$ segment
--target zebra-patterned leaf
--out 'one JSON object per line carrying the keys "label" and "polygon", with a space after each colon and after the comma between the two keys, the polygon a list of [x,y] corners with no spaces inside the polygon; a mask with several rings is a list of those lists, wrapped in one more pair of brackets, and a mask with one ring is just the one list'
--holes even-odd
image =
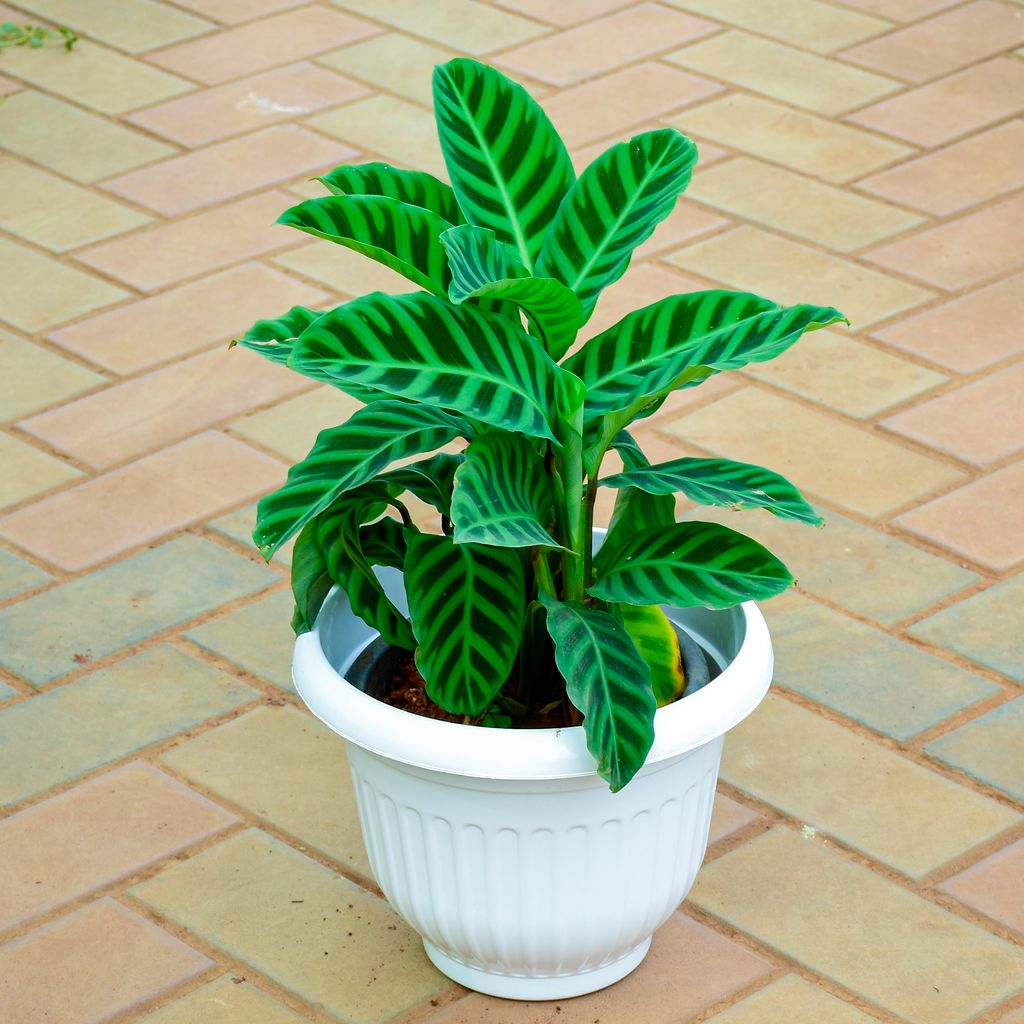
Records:
{"label": "zebra-patterned leaf", "polygon": [[551,483],[542,459],[529,441],[517,434],[488,432],[472,441],[465,453],[465,460],[456,473],[451,516],[454,526],[454,539],[457,544],[474,543],[513,548],[541,545],[557,547],[558,543],[547,530],[554,516]]}
{"label": "zebra-patterned leaf", "polygon": [[464,460],[464,456],[441,453],[430,458],[381,475],[378,480],[412,493],[425,502],[431,505],[443,515],[450,517],[455,472]]}
{"label": "zebra-patterned leaf", "polygon": [[712,290],[669,297],[630,314],[594,338],[565,362],[565,367],[583,380],[587,388],[585,414],[588,419],[624,410],[637,410],[681,384],[689,373],[705,378],[709,371],[734,370],[750,363],[770,360],[790,347],[805,332],[846,319],[837,309],[803,304],[786,307],[748,293]]}
{"label": "zebra-patterned leaf", "polygon": [[653,690],[658,707],[665,706],[683,695],[686,685],[679,642],[675,629],[662,610],[657,605],[641,606],[623,604],[615,607],[626,629],[651,672]]}
{"label": "zebra-patterned leaf", "polygon": [[602,479],[601,484],[615,488],[638,488],[652,495],[669,495],[679,492],[698,504],[742,509],[763,508],[780,518],[796,520],[819,526],[823,524],[823,520],[802,496],[795,486],[779,474],[759,466],[723,459],[682,458],[653,466],[639,467]]}
{"label": "zebra-patterned leaf", "polygon": [[613,792],[622,789],[642,766],[653,742],[656,705],[650,670],[623,624],[609,612],[589,608],[577,602],[563,602],[542,594],[541,599],[547,610],[547,629],[554,643],[556,664],[566,683],[567,695],[584,717],[583,725],[589,750],[596,760],[599,774],[608,782]]}
{"label": "zebra-patterned leaf", "polygon": [[310,631],[321,606],[334,582],[328,572],[326,558],[316,536],[316,522],[307,524],[299,534],[293,549],[291,568],[291,585],[294,601],[294,610],[291,625],[296,635]]}
{"label": "zebra-patterned leaf", "polygon": [[426,681],[426,692],[434,702],[452,714],[478,715],[484,712],[510,675],[521,640],[526,607],[525,572],[517,551],[456,543],[449,538],[416,533],[409,536],[405,570],[406,590],[416,643],[416,665]]}
{"label": "zebra-patterned leaf", "polygon": [[576,296],[555,279],[533,277],[502,241],[489,229],[462,224],[443,233],[440,240],[447,251],[452,277],[448,295],[453,302],[460,303],[472,298],[479,299],[505,300],[516,304],[526,313],[544,341],[547,350],[553,359],[560,359],[573,341],[582,320],[582,309]]}
{"label": "zebra-patterned leaf", "polygon": [[433,82],[434,103],[442,152],[460,206],[468,222],[494,231],[500,239],[511,244],[528,271],[532,272],[545,235],[575,177],[569,154],[546,114],[525,90],[496,70],[466,58],[458,58],[435,68]]}
{"label": "zebra-patterned leaf", "polygon": [[506,318],[465,306],[460,307],[425,293],[392,296],[376,292],[349,303],[320,318],[297,342],[289,365],[301,371],[312,370],[347,384],[357,384],[396,396],[440,406],[500,428],[551,439],[557,383],[562,376],[573,382],[546,354],[539,342]]}
{"label": "zebra-patterned leaf", "polygon": [[684,607],[726,608],[750,600],[762,600],[779,594],[793,583],[792,575],[777,558],[751,538],[714,523],[690,521],[648,530],[626,537],[612,549],[602,548],[594,560],[594,571],[597,581],[587,592],[601,600],[639,605],[668,604]]}
{"label": "zebra-patterned leaf", "polygon": [[[671,495],[648,493],[636,487],[623,487],[616,497],[605,543],[610,549],[614,549],[622,539],[643,530],[675,523],[675,501]],[[651,465],[635,440],[625,431],[620,431],[613,443],[627,469],[637,469]]]}
{"label": "zebra-patterned leaf", "polygon": [[268,560],[277,548],[344,493],[363,485],[396,459],[433,450],[447,443],[465,430],[465,425],[445,412],[431,407],[397,402],[381,401],[359,410],[343,425],[322,431],[308,455],[290,469],[285,485],[259,501],[254,539]]}
{"label": "zebra-patterned leaf", "polygon": [[453,225],[430,211],[388,197],[367,195],[332,196],[307,200],[285,211],[278,219],[279,223],[338,244],[367,256],[391,268],[434,294],[446,297],[450,275],[444,248],[439,241],[439,235]]}
{"label": "zebra-patterned leaf", "polygon": [[322,183],[335,195],[372,195],[383,196],[431,211],[453,225],[464,223],[465,219],[451,187],[427,172],[397,169],[383,162],[372,162],[356,165],[340,165],[327,174],[316,179]]}
{"label": "zebra-patterned leaf", "polygon": [[562,203],[548,233],[537,266],[538,275],[555,277],[577,295],[588,318],[602,289],[621,277],[629,264],[634,249],[649,238],[657,224],[671,212],[680,193],[687,187],[698,154],[694,143],[674,129],[663,129],[638,135],[607,150],[584,170]]}

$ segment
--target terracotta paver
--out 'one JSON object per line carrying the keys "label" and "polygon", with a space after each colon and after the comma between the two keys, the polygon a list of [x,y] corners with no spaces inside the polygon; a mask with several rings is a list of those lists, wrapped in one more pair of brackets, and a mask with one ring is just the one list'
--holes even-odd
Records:
{"label": "terracotta paver", "polygon": [[[75,50],[12,48],[0,55],[0,705],[0,1018],[6,1024],[289,1024],[323,1022],[754,1024],[1024,1024],[1020,915],[1024,542],[1022,187],[1024,183],[1024,7],[1006,0],[137,0],[1,0],[0,21],[66,23],[83,37]],[[757,538],[791,567],[798,587],[764,607],[775,644],[775,695],[727,741],[706,866],[689,901],[656,936],[649,959],[623,983],[584,999],[529,1005],[467,994],[442,978],[370,884],[342,743],[303,710],[291,682],[290,542],[265,566],[251,544],[257,500],[358,402],[226,345],[255,321],[299,305],[325,309],[372,290],[411,291],[409,281],[359,255],[273,224],[284,208],[325,191],[309,178],[339,161],[381,160],[447,177],[430,111],[432,66],[467,54],[519,76],[567,139],[577,174],[609,144],[666,125],[696,139],[701,153],[690,190],[607,291],[581,334],[590,338],[634,309],[680,292],[721,287],[840,307],[853,323],[810,334],[783,356],[676,394],[632,431],[654,462],[710,452],[772,466],[803,488],[828,522],[820,532],[765,514],[677,503],[677,517],[719,522]],[[607,524],[615,494],[602,487],[594,518]]]}

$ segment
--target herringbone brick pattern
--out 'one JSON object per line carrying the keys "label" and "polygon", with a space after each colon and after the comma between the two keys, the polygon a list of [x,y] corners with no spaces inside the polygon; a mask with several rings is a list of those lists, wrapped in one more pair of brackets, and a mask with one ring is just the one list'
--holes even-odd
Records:
{"label": "herringbone brick pattern", "polygon": [[[1024,1021],[1024,573],[1024,121],[1024,7],[1007,0],[322,0],[19,0],[0,19],[66,22],[84,36],[75,51],[10,49],[0,55],[0,656],[0,1019],[6,1024],[281,1024],[311,1022],[755,1024],[1009,1024]],[[634,976],[606,992],[556,1006],[507,1003],[465,993],[436,973],[370,881],[340,744],[304,711],[290,687],[286,558],[264,567],[248,545],[253,504],[352,402],[224,345],[256,317],[396,285],[390,271],[270,224],[318,172],[344,160],[386,159],[444,173],[429,108],[430,67],[458,53],[483,57],[518,77],[543,101],[583,164],[606,144],[660,123],[679,127],[700,141],[703,159],[688,196],[598,308],[593,330],[663,295],[712,283],[842,307],[854,326],[811,335],[779,361],[676,396],[639,433],[654,458],[717,452],[782,470],[820,504],[829,526],[818,534],[752,513],[721,517],[771,544],[797,571],[799,587],[767,608],[779,651],[775,693],[729,740],[708,862],[695,888]]]}

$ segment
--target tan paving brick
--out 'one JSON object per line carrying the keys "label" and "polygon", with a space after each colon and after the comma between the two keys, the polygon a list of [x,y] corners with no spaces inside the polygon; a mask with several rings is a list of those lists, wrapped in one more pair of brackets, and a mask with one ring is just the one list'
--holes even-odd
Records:
{"label": "tan paving brick", "polygon": [[0,821],[0,883],[6,896],[0,911],[0,932],[165,858],[235,822],[234,816],[148,764],[134,761]]}
{"label": "tan paving brick", "polygon": [[846,60],[892,76],[919,83],[954,71],[1017,45],[1024,40],[1024,17],[1015,5],[994,0],[976,0],[974,2],[847,50],[840,55]]}
{"label": "tan paving brick", "polygon": [[955,5],[959,0],[848,0],[848,5],[891,20],[903,22],[916,20]]}
{"label": "tan paving brick", "polygon": [[108,897],[0,948],[0,998],[11,1021],[45,1021],[49,1024],[86,1024],[111,1018],[199,974],[211,965],[212,961]]}
{"label": "tan paving brick", "polygon": [[[207,32],[215,27],[212,23],[189,14],[159,0],[135,0],[128,6],[117,0],[89,0],[88,5],[83,5],[77,0],[19,0],[19,6],[54,22],[81,30],[89,36],[131,53],[135,53],[166,45]],[[81,53],[76,46],[74,53]]]}
{"label": "tan paving brick", "polygon": [[824,832],[916,879],[1017,824],[1021,817],[996,802],[946,780],[883,747],[786,700],[769,695],[759,708],[730,734],[721,768],[724,781],[773,805],[812,828]]}
{"label": "tan paving brick", "polygon": [[444,63],[458,55],[456,51],[410,37],[398,32],[386,32],[317,58],[318,63],[423,105],[432,107],[432,74],[434,66]]}
{"label": "tan paving brick", "polygon": [[1024,262],[1024,195],[1020,195],[931,228],[923,229],[908,237],[870,250],[864,256],[873,262],[946,289],[955,289],[971,286],[1015,268]]}
{"label": "tan paving brick", "polygon": [[307,119],[307,124],[344,142],[380,155],[398,166],[409,166],[428,171],[445,180],[447,176],[439,144],[433,115],[422,107],[391,96],[380,94]]}
{"label": "tan paving brick", "polygon": [[[638,261],[650,255],[674,248],[699,237],[719,230],[732,224],[730,220],[710,211],[683,197],[677,203],[672,213],[659,224],[650,238],[634,251],[633,260]],[[644,272],[648,265],[634,261],[627,277]]]}
{"label": "tan paving brick", "polygon": [[860,329],[916,306],[931,298],[934,293],[853,262],[819,252],[796,242],[745,225],[687,247],[664,258],[679,267],[738,289],[752,291],[782,303],[814,302],[836,306],[849,318],[854,329]]}
{"label": "tan paving brick", "polygon": [[290,462],[300,461],[308,453],[321,430],[338,425],[348,419],[363,404],[332,386],[322,386],[264,410],[247,415],[229,425],[232,433],[256,442],[263,447],[280,454]]}
{"label": "tan paving brick", "polygon": [[46,406],[102,384],[104,378],[37,345],[0,330],[0,421],[15,420]]}
{"label": "tan paving brick", "polygon": [[279,125],[213,145],[107,181],[103,187],[117,194],[169,216],[185,213],[304,174],[321,173],[356,155],[356,151],[295,125]]}
{"label": "tan paving brick", "polygon": [[[273,260],[276,264],[304,275],[324,285],[332,291],[353,297],[377,290],[401,293],[413,290],[414,286],[407,279],[390,269],[348,249],[323,240],[317,240],[299,246]],[[291,237],[302,237],[293,231]]]}
{"label": "tan paving brick", "polygon": [[888,408],[943,384],[949,378],[911,362],[896,358],[841,333],[829,330],[820,330],[809,334],[777,360],[749,366],[743,371],[758,379],[858,418],[872,417]]}
{"label": "tan paving brick", "polygon": [[107,282],[0,237],[0,277],[5,283],[0,297],[0,319],[29,333],[39,331],[112,304],[127,297],[128,293]]}
{"label": "tan paving brick", "polygon": [[140,1024],[304,1024],[304,1019],[239,976],[227,975],[190,993],[181,999],[141,1019]]}
{"label": "tan paving brick", "polygon": [[25,47],[12,47],[4,62],[4,72],[102,113],[119,114],[190,91],[195,86],[186,80],[87,39],[81,39],[70,56],[60,47],[43,47],[35,50]]}
{"label": "tan paving brick", "polygon": [[153,106],[129,116],[128,121],[186,146],[195,147],[296,117],[303,116],[365,95],[367,90],[357,83],[309,62],[298,62]]}
{"label": "tan paving brick", "polygon": [[218,84],[301,59],[370,35],[380,29],[335,8],[320,4],[306,7],[299,11],[289,11],[153,53],[148,58],[160,66],[207,84]]}
{"label": "tan paving brick", "polygon": [[789,975],[760,990],[721,1013],[709,1018],[709,1024],[765,1024],[770,1021],[791,1024],[872,1024],[876,1019],[794,975]]}
{"label": "tan paving brick", "polygon": [[259,263],[247,263],[85,320],[52,333],[49,340],[119,374],[133,372],[173,358],[180,358],[240,334],[269,310],[283,312],[295,304],[319,308],[328,298],[327,294]]}
{"label": "tan paving brick", "polygon": [[1024,446],[1024,404],[1020,401],[1024,386],[1024,363],[1019,363],[951,392],[915,406],[886,420],[883,425],[889,429],[977,465],[983,465],[1012,454]]}
{"label": "tan paving brick", "polygon": [[[309,715],[292,708],[263,708],[240,717],[168,752],[161,760],[180,774],[324,854],[344,867],[368,878],[373,878],[364,848],[343,740]],[[269,775],[264,768],[269,764],[275,766]]]}
{"label": "tan paving brick", "polygon": [[321,1005],[329,1014],[353,1024],[372,1024],[389,1019],[450,987],[450,983],[430,965],[415,934],[381,900],[291,848],[255,829],[231,838],[184,863],[177,864],[130,891],[143,902],[240,958],[306,1001]]}
{"label": "tan paving brick", "polygon": [[1018,113],[1024,98],[1024,63],[1007,57],[1000,57],[976,65],[958,73],[882,101],[849,116],[848,120],[922,146],[933,146],[947,142]]}
{"label": "tan paving brick", "polygon": [[556,5],[552,5],[549,0],[505,0],[503,6],[557,26],[566,27],[622,8],[628,5],[632,0],[562,0]]}
{"label": "tan paving brick", "polygon": [[473,995],[427,1018],[429,1024],[545,1024],[589,1024],[593,1021],[643,1020],[646,1024],[671,1024],[691,1018],[701,1010],[764,975],[769,965],[731,940],[682,915],[675,913],[656,934],[646,961],[627,978],[602,992],[560,1002],[553,1012],[553,1004],[516,1002]]}
{"label": "tan paving brick", "polygon": [[230,350],[225,347],[193,356],[26,420],[21,428],[96,468],[105,468],[158,446],[172,443],[255,406],[286,397],[309,386],[301,376],[244,350]]}
{"label": "tan paving brick", "polygon": [[0,134],[8,151],[23,156],[81,182],[90,182],[152,162],[175,152],[172,148],[149,138],[141,133],[32,90],[27,90],[9,97],[0,107]]}
{"label": "tan paving brick", "polygon": [[468,0],[434,0],[428,5],[415,0],[340,0],[340,5],[352,12],[362,14],[391,26],[457,49],[465,53],[478,56],[521,43],[545,33],[547,28],[538,22]]}
{"label": "tan paving brick", "polygon": [[802,48],[825,54],[886,31],[892,23],[819,0],[666,0],[673,6],[718,20]]}
{"label": "tan paving brick", "polygon": [[940,215],[956,213],[980,202],[1014,190],[1024,185],[1024,170],[1018,157],[1024,146],[1024,121],[1015,120],[858,182],[859,187],[897,202]]}
{"label": "tan paving brick", "polygon": [[269,191],[111,242],[92,247],[75,254],[80,261],[147,291],[153,290],[294,244],[297,236],[274,223],[279,214],[294,201],[282,192]]}
{"label": "tan paving brick", "polygon": [[912,149],[868,132],[789,107],[761,97],[742,93],[734,93],[691,108],[667,121],[685,132],[692,132],[731,147],[839,185],[909,156]]}
{"label": "tan paving brick", "polygon": [[844,190],[747,157],[738,157],[718,164],[696,177],[689,190],[692,197],[717,208],[824,245],[839,252],[850,252],[923,223],[923,218],[890,205],[876,202]]}
{"label": "tan paving brick", "polygon": [[609,145],[637,126],[658,123],[664,115],[721,91],[721,85],[658,62],[648,62],[613,72],[561,91],[544,101],[543,107],[568,146],[574,148],[604,138],[609,138]]}
{"label": "tan paving brick", "polygon": [[955,553],[996,570],[1008,569],[1024,558],[1024,521],[1019,513],[1024,497],[1024,463],[1018,462],[973,482],[904,514],[896,521],[905,529],[950,549]]}
{"label": "tan paving brick", "polygon": [[886,440],[882,436],[853,427],[830,416],[749,386],[668,424],[659,425],[662,430],[714,453],[773,468],[814,494],[868,516],[880,516],[938,488],[963,479],[963,474],[950,466]]}
{"label": "tan paving brick", "polygon": [[777,828],[704,867],[690,898],[697,905],[913,1024],[959,1024],[1019,988],[1024,953],[867,869],[786,829]]}
{"label": "tan paving brick", "polygon": [[870,102],[897,90],[900,85],[892,79],[831,61],[819,56],[737,30],[730,30],[669,54],[666,59],[681,66],[730,82],[736,85],[803,108],[826,114],[838,114]]}
{"label": "tan paving brick", "polygon": [[150,218],[141,212],[68,182],[61,178],[13,158],[0,157],[0,225],[9,232],[52,251],[61,252],[118,234],[149,222]]}
{"label": "tan paving brick", "polygon": [[0,76],[0,96],[6,96],[22,90],[24,86],[19,82],[4,76]]}
{"label": "tan paving brick", "polygon": [[304,5],[309,0],[178,0],[180,5],[220,22],[227,24],[249,21],[288,9]]}
{"label": "tan paving brick", "polygon": [[755,811],[719,793],[715,797],[710,833],[708,841],[709,845],[729,836],[757,819],[758,815]]}
{"label": "tan paving brick", "polygon": [[81,476],[81,471],[5,433],[0,432],[0,463],[4,468],[0,478],[0,508],[20,502]]}
{"label": "tan paving brick", "polygon": [[[256,504],[249,504],[205,524],[208,529],[239,544],[247,551],[251,550],[253,545],[252,536],[256,520]],[[281,547],[271,559],[271,563],[286,566],[291,565],[291,556],[294,543],[294,538]],[[270,681],[287,687],[287,679],[270,679]],[[253,648],[248,653],[254,657],[257,652]],[[268,636],[266,639],[272,642],[273,638]],[[232,660],[238,661],[237,655]]]}
{"label": "tan paving brick", "polygon": [[207,433],[164,449],[135,462],[85,482],[0,519],[0,535],[41,558],[70,570],[82,569],[251,498],[283,482],[284,468],[279,462],[221,434]]}
{"label": "tan paving brick", "polygon": [[1019,932],[1024,933],[1024,905],[1019,898],[1019,882],[1024,866],[1024,840],[1019,840],[945,881],[939,887],[964,903]]}
{"label": "tan paving brick", "polygon": [[1024,309],[1024,275],[1018,274],[932,308],[922,313],[904,318],[872,333],[881,341],[963,373],[982,369],[1022,351],[1017,323]]}
{"label": "tan paving brick", "polygon": [[642,3],[622,12],[614,13],[503,53],[496,60],[502,67],[557,86],[567,86],[598,74],[612,66],[651,56],[683,43],[715,32],[718,27],[712,23],[651,3]]}

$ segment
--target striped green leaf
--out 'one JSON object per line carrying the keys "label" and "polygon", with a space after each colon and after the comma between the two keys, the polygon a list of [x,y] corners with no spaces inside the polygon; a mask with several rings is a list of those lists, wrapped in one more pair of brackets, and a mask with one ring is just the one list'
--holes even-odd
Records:
{"label": "striped green leaf", "polygon": [[489,229],[462,224],[443,233],[440,240],[447,251],[452,277],[448,295],[453,302],[461,303],[469,299],[485,299],[509,301],[516,304],[526,313],[553,359],[559,360],[574,340],[582,319],[582,309],[576,296],[555,279],[533,277],[502,241]]}
{"label": "striped green leaf", "polygon": [[614,488],[637,488],[653,495],[669,495],[680,492],[697,504],[728,507],[736,510],[762,508],[781,518],[800,521],[819,526],[824,522],[793,484],[777,473],[758,466],[724,459],[681,458],[657,465],[634,468],[603,479],[600,484]]}
{"label": "striped green leaf", "polygon": [[454,539],[457,544],[476,543],[512,548],[541,545],[557,547],[558,543],[547,531],[553,520],[552,482],[534,446],[523,437],[511,433],[488,432],[472,441],[465,453],[465,460],[456,473],[451,516],[454,526]]}
{"label": "striped green leaf", "polygon": [[356,165],[340,165],[327,174],[316,179],[325,185],[334,195],[370,195],[383,196],[430,211],[453,225],[464,223],[465,219],[451,187],[427,172],[397,169],[383,162],[372,162]]}
{"label": "striped green leaf", "polygon": [[312,523],[331,576],[346,592],[353,612],[378,631],[386,642],[412,650],[415,645],[410,623],[389,598],[373,570],[374,564],[401,567],[404,538],[401,528],[393,519],[381,519],[368,525],[364,524],[380,515],[387,497],[387,489],[377,484],[344,494]]}
{"label": "striped green leaf", "polygon": [[729,370],[774,358],[793,344],[805,332],[846,319],[837,309],[803,304],[786,307],[748,293],[713,290],[669,297],[630,314],[594,338],[567,360],[564,367],[580,377],[586,385],[586,415],[588,419],[625,410],[639,410],[680,385],[688,375],[707,377],[707,371]]}
{"label": "striped green leaf", "polygon": [[555,277],[577,295],[588,318],[602,290],[622,276],[628,266],[634,249],[645,241],[657,226],[672,210],[680,193],[687,187],[698,154],[695,145],[674,128],[647,132],[610,148],[586,168],[571,189],[552,222],[537,265],[537,275]]}
{"label": "striped green leaf", "polygon": [[468,222],[494,231],[500,240],[510,243],[527,270],[532,271],[546,233],[575,177],[569,155],[546,114],[525,90],[494,69],[463,57],[435,68],[433,82],[434,105],[441,148],[455,193]]}
{"label": "striped green leaf", "polygon": [[321,318],[298,339],[289,366],[324,374],[347,386],[352,383],[403,398],[432,403],[495,426],[532,436],[554,439],[551,423],[559,378],[567,375],[546,355],[540,344],[509,319],[465,306],[460,307],[425,293],[393,296],[377,292],[345,304]]}
{"label": "striped green leaf", "polygon": [[613,792],[622,789],[642,766],[653,742],[656,705],[650,670],[623,624],[611,613],[587,607],[575,602],[563,602],[542,594],[541,599],[547,610],[547,629],[554,643],[556,664],[566,683],[567,695],[584,717],[583,725],[589,750],[596,760],[599,774],[608,782]]}
{"label": "striped green leaf", "polygon": [[278,219],[279,223],[344,246],[387,266],[434,294],[446,297],[450,276],[445,251],[439,240],[439,235],[453,225],[430,211],[388,197],[369,195],[331,196],[307,200],[285,211]]}
{"label": "striped green leaf", "polygon": [[478,715],[485,710],[509,677],[521,641],[526,605],[525,576],[521,559],[516,551],[468,544],[456,544],[449,538],[416,533],[409,537],[405,568],[405,584],[416,643],[416,665],[426,681],[426,693],[436,704],[453,714]]}
{"label": "striped green leaf", "polygon": [[[637,487],[623,487],[616,497],[605,545],[613,550],[622,539],[643,530],[675,523],[675,501],[671,495],[649,493]],[[632,437],[625,431],[620,431],[613,443],[627,469],[639,469],[650,465],[643,451]]]}
{"label": "striped green leaf", "polygon": [[359,410],[343,425],[322,431],[308,455],[290,469],[285,484],[259,502],[254,540],[268,560],[277,548],[344,493],[364,484],[397,459],[434,450],[449,442],[466,429],[462,422],[437,408],[398,402],[381,401]]}
{"label": "striped green leaf", "polygon": [[388,472],[378,477],[379,481],[413,494],[418,498],[434,507],[440,513],[450,517],[455,472],[465,459],[463,455],[440,453],[432,457]]}
{"label": "striped green leaf", "polygon": [[296,636],[311,630],[321,606],[334,582],[328,572],[326,557],[316,537],[316,521],[306,524],[299,534],[293,549],[291,568],[291,584],[294,601],[294,610],[291,624]]}
{"label": "striped green leaf", "polygon": [[594,571],[597,581],[587,592],[601,600],[639,605],[671,604],[682,607],[726,608],[748,600],[762,600],[779,594],[793,584],[793,578],[784,565],[766,549],[750,538],[715,523],[681,522],[669,527],[659,527],[626,537],[612,549],[602,548],[594,560]]}
{"label": "striped green leaf", "polygon": [[682,696],[686,686],[679,641],[675,629],[665,614],[657,605],[641,606],[622,604],[615,607],[625,628],[651,671],[653,688],[657,706],[665,706]]}

